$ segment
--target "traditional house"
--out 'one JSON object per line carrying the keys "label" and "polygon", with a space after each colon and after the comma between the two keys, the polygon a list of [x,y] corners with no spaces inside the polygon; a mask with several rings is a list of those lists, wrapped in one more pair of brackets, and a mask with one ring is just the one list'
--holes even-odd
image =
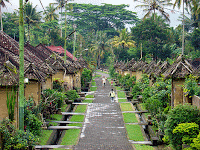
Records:
{"label": "traditional house", "polygon": [[[6,61],[2,66],[1,64],[0,71],[0,107],[0,120],[7,117],[7,118],[11,117],[12,114],[14,118],[14,120],[16,120],[16,125],[17,127],[18,119],[18,97],[18,91],[17,93],[18,85],[18,74],[17,69],[10,61]],[[9,101],[7,95],[15,94],[11,91],[16,91],[14,99],[12,99],[13,101],[8,102]],[[9,106],[7,106],[7,102],[9,103]],[[10,114],[8,110],[8,108],[10,111]],[[10,110],[14,110],[14,112],[13,112]],[[10,97],[9,99],[11,100]]]}
{"label": "traditional house", "polygon": [[44,82],[46,75],[46,74],[40,71],[39,70],[33,63],[30,63],[28,67],[26,69],[24,73],[24,77],[27,78],[28,78],[28,83],[25,84],[25,89],[24,94],[25,92],[25,98],[28,99],[30,97],[32,97],[35,102],[36,105],[39,104],[41,98],[42,82]]}
{"label": "traditional house", "polygon": [[163,75],[164,75],[165,78],[172,78],[171,102],[171,106],[174,107],[175,107],[180,104],[191,103],[188,98],[186,98],[184,93],[183,91],[183,87],[185,80],[186,76],[187,76],[193,73],[193,68],[191,64],[184,58],[186,57],[180,56],[179,56],[176,61],[172,64],[170,68],[165,71]]}
{"label": "traditional house", "polygon": [[131,60],[125,64],[122,68],[122,72],[124,72],[121,74],[125,75],[130,74],[131,77],[131,73],[130,69],[135,63],[135,61],[133,57],[132,60]]}

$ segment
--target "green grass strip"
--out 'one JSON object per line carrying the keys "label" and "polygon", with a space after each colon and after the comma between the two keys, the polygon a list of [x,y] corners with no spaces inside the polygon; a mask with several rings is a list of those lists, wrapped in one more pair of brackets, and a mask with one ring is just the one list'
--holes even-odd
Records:
{"label": "green grass strip", "polygon": [[73,115],[70,120],[70,121],[77,122],[84,122],[84,115]]}
{"label": "green grass strip", "polygon": [[61,112],[65,112],[66,111],[66,107],[69,105],[66,104],[61,107]]}
{"label": "green grass strip", "polygon": [[117,94],[118,94],[118,98],[126,98],[125,93],[121,91],[118,91]]}
{"label": "green grass strip", "polygon": [[86,112],[87,106],[88,105],[78,105],[75,111],[75,112],[79,113],[83,113]]}
{"label": "green grass strip", "polygon": [[96,82],[92,82],[91,84],[92,86],[96,86]]}
{"label": "green grass strip", "polygon": [[132,144],[135,146],[136,150],[153,150],[155,149],[151,146],[147,145],[136,144]]}
{"label": "green grass strip", "polygon": [[42,130],[42,131],[41,135],[39,139],[40,139],[39,144],[42,145],[46,145],[47,142],[53,131],[54,130]]}
{"label": "green grass strip", "polygon": [[81,130],[79,129],[68,129],[70,130],[66,130],[64,137],[62,139],[61,145],[76,145],[77,144],[79,135]]}
{"label": "green grass strip", "polygon": [[[117,85],[116,90],[121,90],[122,91],[124,90],[120,87],[118,86]],[[114,83],[114,82],[113,81],[113,83]]]}
{"label": "green grass strip", "polygon": [[96,91],[97,89],[97,87],[90,87],[90,91]]}
{"label": "green grass strip", "polygon": [[126,131],[127,129],[128,136],[130,140],[139,141],[144,141],[144,140],[141,129],[140,130],[140,125],[127,125],[126,123],[125,127],[126,125]]}
{"label": "green grass strip", "polygon": [[126,123],[137,123],[138,121],[135,114],[133,113],[123,113],[124,121]]}
{"label": "green grass strip", "polygon": [[94,98],[94,95],[86,95],[85,98]]}
{"label": "green grass strip", "polygon": [[122,111],[133,111],[133,109],[130,103],[122,103],[120,104]]}
{"label": "green grass strip", "polygon": [[80,123],[71,123],[73,124],[68,124],[68,126],[75,126],[82,127],[82,124]]}
{"label": "green grass strip", "polygon": [[127,99],[118,99],[118,102],[127,102]]}
{"label": "green grass strip", "polygon": [[93,103],[93,100],[84,100],[83,103]]}

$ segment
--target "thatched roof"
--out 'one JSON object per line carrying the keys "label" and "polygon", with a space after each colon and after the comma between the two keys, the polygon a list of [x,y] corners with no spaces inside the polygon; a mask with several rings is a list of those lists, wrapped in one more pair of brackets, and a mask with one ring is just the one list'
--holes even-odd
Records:
{"label": "thatched roof", "polygon": [[134,58],[133,57],[130,61],[125,64],[122,68],[123,71],[128,71],[136,62]]}
{"label": "thatched roof", "polygon": [[168,62],[169,61],[164,61],[162,64],[155,69],[155,73],[154,73],[156,76],[160,76],[162,74],[171,66]]}
{"label": "thatched roof", "polygon": [[2,86],[6,86],[17,85],[18,83],[18,74],[17,69],[10,61],[6,61],[3,66],[2,64],[0,67],[0,85]]}
{"label": "thatched roof", "polygon": [[170,68],[166,70],[163,74],[165,78],[184,78],[189,75],[193,73],[193,71],[194,71],[192,66],[187,60],[184,56],[179,56],[176,61],[172,64]]}
{"label": "thatched roof", "polygon": [[142,71],[147,67],[148,63],[144,62],[141,60],[139,61],[138,61],[129,69],[134,72],[137,71]]}
{"label": "thatched roof", "polygon": [[88,63],[83,59],[82,55],[81,55],[76,62],[78,62],[82,68],[88,68]]}
{"label": "thatched roof", "polygon": [[24,77],[29,79],[38,80],[40,82],[44,81],[45,77],[46,79],[46,74],[42,73],[44,72],[39,71],[39,69],[32,63],[30,63],[28,67],[26,69],[24,73]]}
{"label": "thatched roof", "polygon": [[148,67],[144,68],[144,73],[149,74],[153,73],[157,65],[155,61],[151,61],[147,66]]}

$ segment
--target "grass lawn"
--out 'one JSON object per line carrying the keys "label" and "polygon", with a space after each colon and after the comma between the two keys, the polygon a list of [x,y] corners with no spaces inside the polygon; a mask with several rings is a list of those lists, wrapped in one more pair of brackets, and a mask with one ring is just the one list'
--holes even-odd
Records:
{"label": "grass lawn", "polygon": [[133,113],[123,113],[124,121],[126,123],[137,123],[138,121],[135,114]]}
{"label": "grass lawn", "polygon": [[92,82],[91,84],[92,86],[96,86],[96,82]]}
{"label": "grass lawn", "polygon": [[75,122],[84,122],[84,115],[73,115],[70,120],[70,121]]}
{"label": "grass lawn", "polygon": [[87,106],[88,105],[78,105],[75,111],[75,112],[79,113],[83,113],[86,112]]}
{"label": "grass lawn", "polygon": [[[115,90],[119,90],[123,91],[124,90],[120,87],[119,86],[115,87],[117,89]],[[114,85],[114,82],[113,83]]]}
{"label": "grass lawn", "polygon": [[85,98],[94,98],[94,95],[86,95]]}
{"label": "grass lawn", "polygon": [[[144,103],[140,103],[142,104],[139,104],[142,110],[146,110],[145,104]],[[148,116],[149,114],[150,116],[150,113],[144,113],[144,114],[147,120]]]}
{"label": "grass lawn", "polygon": [[154,150],[154,148],[152,146],[146,145],[137,144],[133,144],[137,150]]}
{"label": "grass lawn", "polygon": [[133,109],[130,103],[122,103],[120,104],[122,111],[133,111]]}
{"label": "grass lawn", "polygon": [[90,91],[96,91],[97,89],[97,87],[90,87]]}
{"label": "grass lawn", "polygon": [[94,78],[98,78],[102,76],[97,74],[94,76]]}
{"label": "grass lawn", "polygon": [[46,144],[48,140],[51,135],[51,132],[52,134],[53,130],[42,130],[42,131],[41,135],[39,139],[40,139],[39,144],[42,145],[46,145]]}
{"label": "grass lawn", "polygon": [[127,99],[118,99],[118,102],[127,102]]}
{"label": "grass lawn", "polygon": [[[56,121],[60,121],[62,119],[62,115],[58,114],[52,114],[51,117],[51,119],[46,119],[46,121],[52,121],[50,120]],[[59,123],[52,122],[48,124],[52,126],[57,126],[58,124]]]}
{"label": "grass lawn", "polygon": [[92,100],[85,100],[81,103],[92,103],[94,101]]}
{"label": "grass lawn", "polygon": [[118,98],[126,98],[125,93],[121,91],[119,91],[117,92]]}
{"label": "grass lawn", "polygon": [[66,130],[65,133],[64,137],[62,139],[61,145],[76,145],[77,144],[79,135],[81,130],[79,129],[68,129],[70,130]]}
{"label": "grass lawn", "polygon": [[125,125],[126,127],[126,131],[127,129],[128,136],[130,140],[139,141],[144,141],[144,140],[141,129],[140,130],[140,125],[127,125],[129,124]]}
{"label": "grass lawn", "polygon": [[61,112],[65,112],[66,111],[66,107],[69,105],[66,104],[61,107]]}

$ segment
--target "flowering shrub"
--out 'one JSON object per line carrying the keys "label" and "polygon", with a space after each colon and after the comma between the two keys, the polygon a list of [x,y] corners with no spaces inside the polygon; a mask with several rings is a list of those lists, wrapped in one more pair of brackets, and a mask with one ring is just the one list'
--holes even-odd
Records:
{"label": "flowering shrub", "polygon": [[59,79],[54,79],[53,84],[53,89],[59,91],[57,92],[62,92],[63,91],[63,87],[61,81],[60,83]]}
{"label": "flowering shrub", "polygon": [[33,149],[33,148],[39,140],[39,139],[30,132],[29,131],[25,132],[20,130],[17,130],[12,124],[9,119],[2,119],[4,120],[0,121],[0,134],[2,142],[2,147],[0,147],[2,149],[8,150],[9,149],[19,149],[28,150]]}

